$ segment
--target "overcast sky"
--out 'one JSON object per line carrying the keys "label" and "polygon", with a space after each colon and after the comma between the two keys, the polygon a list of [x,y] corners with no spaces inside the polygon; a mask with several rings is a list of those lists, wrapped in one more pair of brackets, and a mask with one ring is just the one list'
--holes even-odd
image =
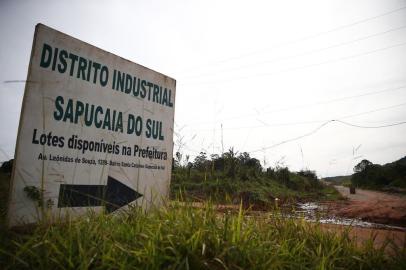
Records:
{"label": "overcast sky", "polygon": [[[351,173],[353,166],[363,158],[381,164],[393,161],[406,155],[406,124],[383,128],[359,128],[336,122],[325,123],[333,118],[352,124],[367,127],[385,126],[406,121],[406,1],[395,0],[269,1],[77,1],[0,1],[0,139],[0,161],[13,157],[20,113],[35,25],[42,23],[110,52],[170,76],[177,80],[176,98],[174,150],[193,158],[201,151],[218,154],[232,147],[239,152],[247,151],[267,166],[284,165],[296,170],[307,168],[317,171],[319,176],[331,176]],[[290,141],[303,135],[309,136]]]}

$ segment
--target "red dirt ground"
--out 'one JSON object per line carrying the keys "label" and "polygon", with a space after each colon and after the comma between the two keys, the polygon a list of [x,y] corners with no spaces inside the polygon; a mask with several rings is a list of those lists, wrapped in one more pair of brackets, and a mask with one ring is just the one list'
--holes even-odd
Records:
{"label": "red dirt ground", "polygon": [[336,203],[331,209],[333,214],[340,216],[351,218],[359,218],[366,221],[384,224],[396,225],[406,227],[406,196],[395,195],[381,192],[357,189],[355,194],[349,194],[349,188],[341,186],[336,186],[336,189],[344,196],[348,198],[347,201]]}

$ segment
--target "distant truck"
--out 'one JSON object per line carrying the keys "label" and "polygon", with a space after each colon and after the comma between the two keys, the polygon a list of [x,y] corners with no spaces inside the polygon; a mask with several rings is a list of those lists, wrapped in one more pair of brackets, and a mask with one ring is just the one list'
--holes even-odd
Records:
{"label": "distant truck", "polygon": [[349,186],[350,194],[356,194],[356,190],[355,186],[351,185]]}

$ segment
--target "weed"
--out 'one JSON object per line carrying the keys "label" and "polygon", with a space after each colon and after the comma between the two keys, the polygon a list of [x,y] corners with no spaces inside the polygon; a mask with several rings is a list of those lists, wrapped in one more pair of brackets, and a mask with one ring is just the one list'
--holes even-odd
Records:
{"label": "weed", "polygon": [[217,213],[210,202],[206,202],[199,208],[176,201],[164,208],[155,209],[147,213],[139,209],[135,208],[121,215],[109,215],[89,213],[87,216],[74,221],[68,218],[57,225],[51,226],[47,224],[41,225],[30,234],[16,234],[9,232],[7,238],[0,245],[0,261],[3,269],[182,269],[371,269],[399,269],[405,264],[406,250],[398,249],[396,258],[386,256],[382,249],[374,249],[372,245],[366,245],[358,249],[348,236],[348,231],[338,234],[322,231],[319,225],[312,225],[300,220],[285,219],[275,212],[260,218],[253,218],[245,214],[242,205],[237,213]]}

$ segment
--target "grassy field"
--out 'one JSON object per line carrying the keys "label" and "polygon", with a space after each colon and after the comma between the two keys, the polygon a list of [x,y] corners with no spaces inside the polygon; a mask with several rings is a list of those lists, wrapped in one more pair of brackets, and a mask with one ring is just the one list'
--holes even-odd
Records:
{"label": "grassy field", "polygon": [[206,203],[203,208],[195,208],[175,202],[168,206],[145,213],[135,209],[121,216],[112,216],[91,214],[76,221],[67,220],[57,225],[41,225],[31,232],[19,233],[2,230],[0,249],[1,269],[406,269],[406,251],[394,248],[394,255],[390,257],[384,253],[382,249],[374,249],[370,243],[357,248],[346,233],[338,235],[322,231],[318,225],[312,225],[300,220],[284,219],[275,212],[271,215],[265,215],[261,218],[253,218],[244,214],[240,207],[239,213],[216,213],[210,203]]}
{"label": "grassy field", "polygon": [[[5,205],[8,185],[8,175],[1,174],[1,191],[0,269],[406,269],[406,248],[395,247],[389,240],[382,248],[374,248],[372,241],[358,247],[346,230],[343,234],[324,231],[319,224],[311,224],[299,219],[284,219],[276,209],[255,218],[243,210],[242,203],[239,211],[221,213],[216,211],[214,205],[206,198],[201,207],[197,208],[188,203],[173,200],[165,206],[158,209],[153,209],[147,213],[135,208],[119,215],[108,215],[91,213],[77,220],[66,219],[57,224],[50,225],[45,222],[35,227],[28,227],[18,231],[5,229],[4,224]],[[267,179],[246,182],[240,181],[232,181],[217,183],[208,180],[196,184],[175,181],[173,188],[174,195],[180,187],[189,191],[206,189],[204,194],[218,194],[214,198],[244,190],[258,196],[271,196],[268,194],[278,194],[282,196],[303,198],[311,194],[315,195],[314,190],[302,191],[293,190]],[[230,193],[221,191],[226,185],[230,185]],[[329,191],[323,188],[322,195],[328,198]],[[392,249],[391,256],[383,250]]]}
{"label": "grassy field", "polygon": [[246,203],[265,208],[274,207],[275,198],[279,199],[280,203],[293,203],[299,201],[322,201],[344,199],[333,187],[321,183],[320,181],[313,183],[306,178],[296,174],[290,173],[289,181],[289,185],[275,179],[264,174],[244,180],[240,178],[231,179],[223,176],[211,175],[196,171],[192,171],[190,176],[187,176],[185,170],[179,169],[172,174],[171,191],[172,198],[179,198],[178,193],[183,192],[182,200],[197,201],[201,201],[210,200],[219,203],[238,203],[242,200]]}
{"label": "grassy field", "polygon": [[334,185],[338,185],[349,186],[351,185],[351,175],[346,175],[348,176],[343,176],[327,177],[323,179],[325,181]]}

